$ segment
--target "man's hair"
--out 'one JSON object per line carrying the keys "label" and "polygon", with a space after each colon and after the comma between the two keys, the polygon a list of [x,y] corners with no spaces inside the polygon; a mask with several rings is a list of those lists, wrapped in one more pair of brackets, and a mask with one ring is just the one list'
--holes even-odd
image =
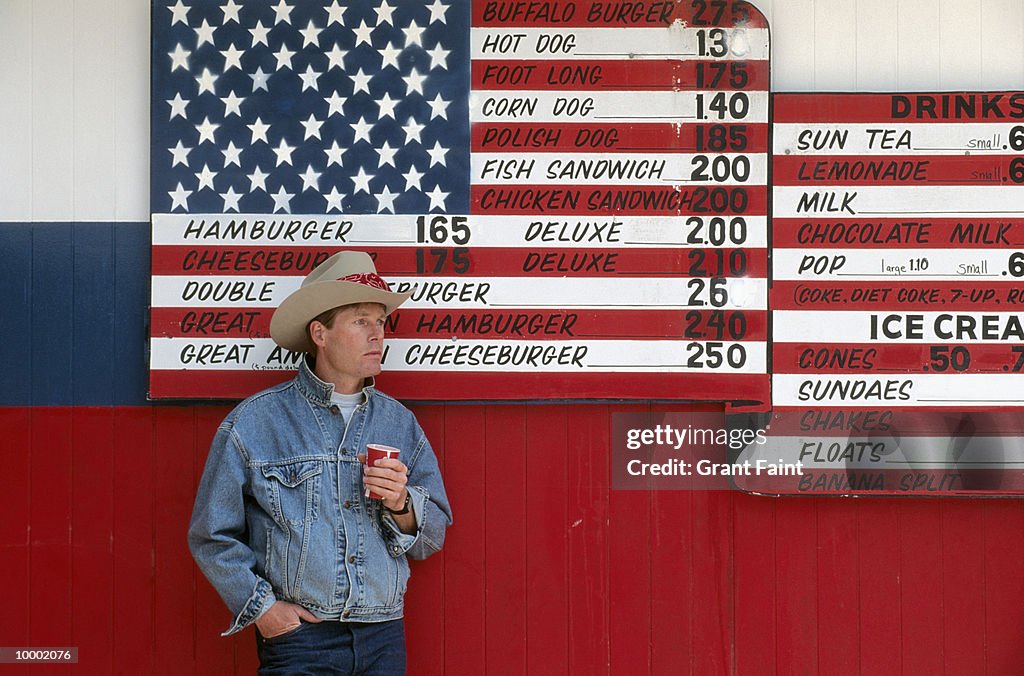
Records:
{"label": "man's hair", "polygon": [[328,328],[331,328],[336,317],[348,305],[340,305],[332,308],[326,311],[321,313],[312,319],[310,321],[307,325],[307,332],[312,322],[319,322]]}
{"label": "man's hair", "polygon": [[312,340],[311,326],[313,322],[319,322],[329,329],[331,328],[338,314],[347,308],[356,307],[363,305],[381,305],[378,303],[366,302],[355,303],[337,306],[321,313],[309,321],[306,327],[306,332],[314,348],[314,354],[316,349],[316,344]]}

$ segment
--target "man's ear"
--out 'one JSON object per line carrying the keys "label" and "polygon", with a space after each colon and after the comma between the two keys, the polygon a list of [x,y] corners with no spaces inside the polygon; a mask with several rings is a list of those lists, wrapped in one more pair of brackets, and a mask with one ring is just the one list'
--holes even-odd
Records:
{"label": "man's ear", "polygon": [[324,343],[324,334],[326,330],[326,326],[320,322],[315,320],[310,323],[308,331],[309,331],[311,341],[318,347],[322,347]]}

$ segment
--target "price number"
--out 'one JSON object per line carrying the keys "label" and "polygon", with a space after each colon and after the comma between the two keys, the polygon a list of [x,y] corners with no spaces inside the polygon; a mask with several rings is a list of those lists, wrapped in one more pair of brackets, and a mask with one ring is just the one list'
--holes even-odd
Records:
{"label": "price number", "polygon": [[731,9],[732,21],[738,24],[746,23],[750,19],[749,8],[745,3],[726,0],[692,0],[691,5],[692,10],[691,25],[700,26],[717,25],[721,24],[727,9]]}
{"label": "price number", "polygon": [[457,247],[452,249],[443,248],[417,249],[416,253],[417,273],[422,274],[444,274],[450,271],[460,275],[464,274],[470,270],[469,248]]}
{"label": "price number", "polygon": [[1017,157],[1010,162],[1008,173],[1010,180],[1015,183],[1020,183],[1024,182],[1024,158]]}
{"label": "price number", "polygon": [[1011,368],[1011,372],[1021,372],[1024,368],[1024,345],[1016,345],[1011,348],[1012,353],[1017,355],[1016,361]]}
{"label": "price number", "polygon": [[749,196],[745,188],[719,188],[697,187],[683,194],[680,199],[680,206],[690,208],[693,212],[700,213],[712,212],[717,213],[729,212],[738,213],[744,213],[749,205]]}
{"label": "price number", "polygon": [[692,216],[685,221],[685,242],[692,245],[703,245],[722,246],[726,244],[741,245],[747,241],[747,223],[744,217],[733,217],[727,221],[724,217],[714,217],[708,220],[702,217]]}
{"label": "price number", "polygon": [[728,252],[718,249],[709,250],[699,249],[693,249],[688,252],[689,267],[688,274],[695,277],[715,277],[725,275],[737,277],[745,275],[747,270],[747,252],[742,249],[734,249]]}
{"label": "price number", "polygon": [[692,168],[690,180],[696,182],[723,182],[734,180],[741,183],[749,180],[751,170],[750,161],[746,155],[740,155],[732,158],[720,155],[712,158],[706,155],[697,155],[692,158],[691,163]]}
{"label": "price number", "polygon": [[1015,252],[1010,255],[1008,262],[1008,271],[1011,276],[1016,277],[1020,277],[1024,276],[1024,253],[1020,252]]}
{"label": "price number", "polygon": [[1012,128],[1009,134],[1009,140],[1010,146],[1013,150],[1018,151],[1024,150],[1024,126],[1019,126],[1019,125]]}
{"label": "price number", "polygon": [[428,217],[420,215],[417,219],[417,243],[445,244],[452,243],[460,245],[469,243],[471,232],[465,216],[454,216],[450,217],[438,215]]}
{"label": "price number", "polygon": [[687,288],[690,293],[687,305],[695,307],[703,307],[709,305],[713,307],[723,307],[729,302],[726,278],[717,277],[708,280],[702,279],[691,279],[687,281]]}
{"label": "price number", "polygon": [[749,83],[749,74],[746,62],[736,61],[738,62],[703,62],[696,64],[696,88],[701,89],[717,89],[724,80],[731,87],[735,89],[744,89]]}
{"label": "price number", "polygon": [[729,118],[739,120],[746,118],[750,108],[750,100],[748,95],[743,92],[730,93],[726,92],[717,92],[708,99],[703,93],[696,95],[696,118],[701,119],[708,119],[711,113],[715,114],[719,120]]}
{"label": "price number", "polygon": [[686,324],[683,334],[684,339],[700,340],[705,338],[741,340],[747,335],[747,321],[745,315],[742,311],[729,312],[720,310],[706,311],[691,310],[686,313],[685,318]]}
{"label": "price number", "polygon": [[930,349],[930,360],[927,370],[940,373],[949,371],[958,372],[963,372],[969,368],[971,360],[971,356],[969,350],[963,346],[932,346]]}
{"label": "price number", "polygon": [[726,346],[720,342],[708,342],[706,343],[688,343],[685,349],[688,355],[686,362],[687,368],[699,369],[703,368],[716,369],[724,365],[732,369],[741,369],[747,361],[746,347],[740,344],[733,344]]}
{"label": "price number", "polygon": [[724,152],[728,151],[739,152],[745,151],[748,145],[747,130],[746,125],[731,125],[713,124],[711,125],[700,125],[695,128],[695,149],[699,152]]}

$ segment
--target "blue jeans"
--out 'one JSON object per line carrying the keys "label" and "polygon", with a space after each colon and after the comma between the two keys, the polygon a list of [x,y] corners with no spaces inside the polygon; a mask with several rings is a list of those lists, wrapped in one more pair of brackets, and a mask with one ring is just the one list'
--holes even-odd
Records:
{"label": "blue jeans", "polygon": [[298,628],[281,636],[265,639],[256,631],[257,649],[260,664],[258,675],[293,675],[332,674],[350,676],[400,676],[406,674],[406,659],[403,620],[375,623],[358,623],[331,621],[316,623],[302,622]]}

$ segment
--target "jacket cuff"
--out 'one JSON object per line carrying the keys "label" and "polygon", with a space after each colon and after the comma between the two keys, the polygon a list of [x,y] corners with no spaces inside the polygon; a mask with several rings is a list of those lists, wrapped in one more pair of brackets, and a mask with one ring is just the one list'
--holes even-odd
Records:
{"label": "jacket cuff", "polygon": [[382,521],[389,531],[388,544],[388,552],[394,559],[404,555],[418,540],[422,529],[423,515],[425,511],[426,493],[420,487],[410,486],[406,488],[410,496],[410,507],[414,515],[416,526],[416,532],[412,534],[402,532],[387,509],[382,508]]}
{"label": "jacket cuff", "polygon": [[231,626],[220,635],[227,636],[238,632],[254,622],[268,610],[277,600],[270,584],[266,580],[258,579],[252,594],[246,602],[241,610],[235,617]]}

